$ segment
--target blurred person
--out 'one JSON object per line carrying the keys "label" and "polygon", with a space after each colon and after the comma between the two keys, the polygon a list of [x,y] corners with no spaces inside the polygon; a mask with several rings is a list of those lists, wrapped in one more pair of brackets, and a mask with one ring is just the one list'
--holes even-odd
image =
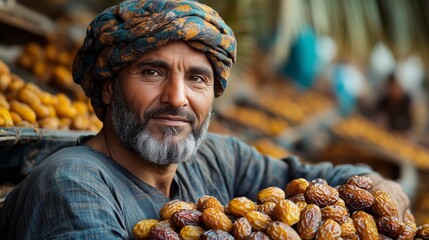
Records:
{"label": "blurred person", "polygon": [[379,99],[376,105],[376,114],[377,122],[382,125],[393,131],[401,133],[406,133],[412,130],[413,124],[413,102],[411,97],[403,88],[394,73],[388,75],[384,84],[384,90],[383,94]]}
{"label": "blurred person", "polygon": [[103,129],[94,136],[81,136],[75,146],[64,148],[52,154],[39,165],[7,196],[0,214],[0,236],[4,239],[131,239],[133,226],[142,219],[160,219],[159,209],[172,199],[195,202],[204,195],[214,196],[225,204],[235,197],[245,196],[255,201],[259,190],[270,186],[285,187],[291,180],[302,177],[307,179],[324,178],[331,185],[335,186],[343,183],[353,175],[367,175],[374,181],[374,189],[382,189],[389,193],[403,214],[409,208],[409,200],[398,183],[383,178],[368,167],[348,165],[335,166],[328,162],[316,164],[303,163],[295,157],[285,157],[281,161],[261,154],[256,149],[233,137],[207,133],[213,102],[225,91],[230,71],[236,59],[236,40],[232,31],[215,11],[206,5],[191,0],[128,0],[107,9],[98,15],[88,27],[86,38],[73,63],[73,80],[81,86],[89,98],[98,118],[103,121]]}

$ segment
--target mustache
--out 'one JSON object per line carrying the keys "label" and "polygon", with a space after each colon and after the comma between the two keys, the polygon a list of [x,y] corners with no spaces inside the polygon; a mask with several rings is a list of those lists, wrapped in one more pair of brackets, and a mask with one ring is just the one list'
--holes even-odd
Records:
{"label": "mustache", "polygon": [[151,118],[155,118],[160,116],[165,115],[179,116],[186,119],[191,125],[194,125],[196,121],[196,116],[189,112],[181,108],[174,108],[170,106],[166,106],[166,107],[159,108],[152,110],[146,112],[144,118],[144,123],[147,123]]}

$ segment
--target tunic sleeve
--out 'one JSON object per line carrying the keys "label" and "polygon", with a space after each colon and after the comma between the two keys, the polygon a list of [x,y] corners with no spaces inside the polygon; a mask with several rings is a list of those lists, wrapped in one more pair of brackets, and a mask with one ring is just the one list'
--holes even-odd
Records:
{"label": "tunic sleeve", "polygon": [[235,171],[234,190],[234,196],[247,196],[255,200],[258,191],[266,187],[273,186],[277,186],[283,189],[287,183],[296,178],[303,178],[310,180],[317,178],[325,178],[331,186],[335,186],[344,183],[350,176],[367,174],[373,172],[371,168],[367,166],[360,166],[348,164],[334,166],[331,162],[325,162],[314,164],[301,162],[297,157],[292,156],[281,159],[275,159],[271,157],[260,154],[256,149],[234,138],[230,138],[228,143],[229,149],[234,157],[234,165],[229,166]]}

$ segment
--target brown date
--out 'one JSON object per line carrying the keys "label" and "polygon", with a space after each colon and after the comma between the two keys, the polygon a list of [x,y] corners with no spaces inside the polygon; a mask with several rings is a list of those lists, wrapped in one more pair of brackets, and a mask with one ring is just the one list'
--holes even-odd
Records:
{"label": "brown date", "polygon": [[300,202],[306,202],[306,200],[303,193],[299,194],[297,194],[291,197],[287,198],[289,200],[295,203]]}
{"label": "brown date", "polygon": [[413,239],[414,235],[415,236],[417,229],[417,227],[415,223],[411,221],[406,221],[405,224],[405,230],[395,239],[400,240],[406,240]]}
{"label": "brown date", "polygon": [[233,224],[233,228],[232,232],[235,238],[239,240],[244,240],[248,238],[252,232],[252,227],[246,218],[242,217],[240,218],[238,218]]}
{"label": "brown date", "polygon": [[245,216],[245,217],[248,221],[254,230],[258,231],[262,231],[266,229],[268,225],[272,220],[269,216],[261,212],[255,211],[249,211]]}
{"label": "brown date", "polygon": [[342,184],[338,189],[340,196],[345,202],[350,207],[355,210],[364,210],[369,208],[374,202],[374,196],[369,192],[353,185],[347,184]]}
{"label": "brown date", "polygon": [[197,210],[197,204],[193,202],[187,202],[191,205],[192,209]]}
{"label": "brown date", "polygon": [[201,236],[206,230],[203,228],[198,226],[188,225],[186,226],[185,226],[180,230],[179,235],[181,240],[199,240]]}
{"label": "brown date", "polygon": [[169,228],[173,228],[173,226],[170,220],[163,220],[159,222],[157,222],[159,223],[155,225],[159,227]]}
{"label": "brown date", "polygon": [[229,219],[227,215],[215,208],[208,208],[203,211],[202,216],[203,223],[205,224],[206,228],[211,229],[219,229],[224,231],[229,232],[232,230],[233,224],[231,220]]}
{"label": "brown date", "polygon": [[380,233],[379,235],[379,239],[382,240],[394,240],[390,237]]}
{"label": "brown date", "polygon": [[419,226],[416,231],[416,237],[418,237],[424,239],[429,239],[429,224],[424,224],[420,226]]}
{"label": "brown date", "polygon": [[309,240],[313,239],[316,234],[319,227],[322,221],[322,215],[320,207],[314,204],[309,204],[301,211],[300,216],[300,218],[297,225],[297,231],[300,237],[305,240]]}
{"label": "brown date", "polygon": [[278,202],[274,209],[274,213],[275,219],[283,222],[291,226],[298,222],[300,215],[300,210],[298,206],[296,204],[289,200],[285,199]]}
{"label": "brown date", "polygon": [[178,227],[179,229],[187,225],[192,225],[197,226],[202,225],[202,221],[201,220],[202,214],[200,211],[192,209],[183,209],[176,212],[171,216],[171,220],[174,226]]}
{"label": "brown date", "polygon": [[297,194],[303,194],[305,190],[309,185],[309,183],[306,179],[302,178],[298,178],[293,180],[286,185],[285,190],[286,197],[291,197],[296,195]]}
{"label": "brown date", "polygon": [[151,228],[153,227],[160,222],[160,220],[154,219],[146,219],[138,222],[133,228],[133,233],[136,239],[144,239],[148,238]]}
{"label": "brown date", "polygon": [[317,183],[315,184],[310,184],[306,189],[304,193],[304,196],[307,203],[315,204],[321,207],[334,204],[338,200],[339,196],[339,194],[337,190],[327,184],[321,183]]}
{"label": "brown date", "polygon": [[255,231],[254,233],[253,231],[247,240],[271,240],[270,237],[263,232],[259,231]]}
{"label": "brown date", "polygon": [[165,220],[170,219],[173,214],[177,211],[183,209],[193,209],[193,205],[190,204],[186,202],[175,199],[168,202],[160,209],[160,214],[161,218]]}
{"label": "brown date", "polygon": [[356,236],[356,231],[355,227],[353,223],[353,221],[349,216],[344,223],[340,224],[341,230],[342,232],[341,237],[345,238],[343,239],[348,239],[354,237],[352,236]]}
{"label": "brown date", "polygon": [[374,203],[371,207],[371,210],[378,216],[399,216],[399,213],[396,205],[394,201],[393,201],[388,193],[381,190],[377,190],[372,192],[372,194],[374,197]]}
{"label": "brown date", "polygon": [[231,212],[229,210],[229,203],[227,203],[227,204],[223,206],[223,212],[227,215],[231,217],[236,217],[234,216],[233,216]]}
{"label": "brown date", "polygon": [[390,237],[398,237],[405,229],[405,225],[403,221],[402,221],[398,218],[394,216],[384,216],[377,219],[376,218],[376,223],[379,231],[384,234]]}
{"label": "brown date", "polygon": [[267,188],[260,190],[257,195],[257,199],[258,203],[262,204],[266,202],[274,202],[276,203],[280,201],[281,200],[285,199],[285,192],[281,189],[277,187],[267,187]]}
{"label": "brown date", "polygon": [[361,240],[358,235],[353,235],[352,237],[348,238],[344,238],[344,240]]}
{"label": "brown date", "polygon": [[232,235],[225,231],[218,229],[212,229],[203,233],[200,238],[202,240],[234,240],[234,238]]}
{"label": "brown date", "polygon": [[379,235],[375,220],[373,218],[371,215],[363,211],[357,211],[352,214],[353,223],[359,236],[361,240],[372,240],[379,239]]}
{"label": "brown date", "polygon": [[200,197],[200,199],[199,197],[196,205],[196,209],[200,210],[201,212],[203,202],[209,198],[213,196],[208,195],[204,195]]}
{"label": "brown date", "polygon": [[310,184],[328,184],[326,180],[322,178],[315,178],[317,179],[312,179],[310,182]]}
{"label": "brown date", "polygon": [[209,208],[214,208],[222,212],[224,212],[224,207],[219,200],[212,196],[207,196],[209,197],[205,198],[200,205],[197,205],[197,209],[202,212],[206,209]]}
{"label": "brown date", "polygon": [[307,203],[302,201],[299,201],[295,203],[298,207],[300,210],[301,212],[308,204]]}
{"label": "brown date", "polygon": [[366,176],[360,176],[356,175],[351,177],[347,180],[346,184],[350,184],[355,186],[366,190],[370,190],[372,188],[373,184],[373,183],[370,177]]}
{"label": "brown date", "polygon": [[326,206],[321,209],[322,218],[325,219],[331,219],[339,223],[340,224],[344,223],[347,220],[348,216],[348,212],[346,208],[336,205],[328,205],[330,206]]}
{"label": "brown date", "polygon": [[339,198],[338,197],[338,201],[332,205],[340,206],[344,208],[348,208],[346,206],[346,204],[343,199]]}
{"label": "brown date", "polygon": [[276,205],[276,203],[272,202],[265,202],[265,203],[258,205],[257,204],[256,210],[268,215],[269,216],[271,217],[274,216],[274,209]]}
{"label": "brown date", "polygon": [[333,220],[331,219],[327,219],[323,221],[318,230],[314,239],[317,240],[324,240],[328,239],[333,240],[337,240],[341,238],[341,228],[339,224]]}
{"label": "brown date", "polygon": [[228,207],[229,212],[233,215],[237,217],[242,217],[247,214],[246,213],[250,211],[254,211],[256,208],[254,202],[249,199],[245,197],[236,197],[229,202]]}
{"label": "brown date", "polygon": [[285,223],[284,223],[280,221],[275,221],[270,223],[266,231],[266,232],[271,239],[278,240],[286,240],[290,239],[291,240],[300,239],[300,238],[297,232],[291,227]]}
{"label": "brown date", "polygon": [[177,232],[175,232],[168,221],[164,220],[166,221],[162,221],[153,227],[151,229],[149,235],[149,239],[158,240],[179,240],[180,238]]}

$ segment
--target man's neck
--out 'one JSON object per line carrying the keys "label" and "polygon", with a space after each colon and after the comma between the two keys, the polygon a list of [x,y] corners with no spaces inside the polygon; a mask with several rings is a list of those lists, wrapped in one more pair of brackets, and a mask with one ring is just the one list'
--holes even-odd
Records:
{"label": "man's neck", "polygon": [[151,186],[157,189],[166,196],[170,198],[170,193],[171,185],[177,169],[177,164],[171,164],[167,166],[158,166],[146,163],[139,159],[136,154],[123,145],[123,143],[114,135],[106,131],[102,131],[94,137],[88,140],[86,144],[92,147],[96,150],[105,154],[125,168],[142,181]]}
{"label": "man's neck", "polygon": [[134,172],[133,174],[146,183],[154,187],[164,194],[165,196],[170,197],[171,185],[177,169],[177,164],[173,164],[163,167],[151,165],[145,165],[145,168],[140,172],[141,176],[137,176]]}

